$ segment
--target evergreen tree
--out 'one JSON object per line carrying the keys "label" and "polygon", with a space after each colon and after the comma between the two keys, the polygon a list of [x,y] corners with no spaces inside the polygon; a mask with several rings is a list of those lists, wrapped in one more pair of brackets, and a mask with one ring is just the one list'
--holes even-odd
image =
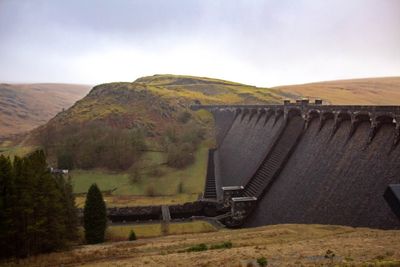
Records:
{"label": "evergreen tree", "polygon": [[13,182],[13,177],[12,166],[11,162],[9,158],[2,155],[0,155],[0,258],[5,257],[10,254],[13,250],[12,242],[12,227],[13,223],[11,215],[12,208]]}
{"label": "evergreen tree", "polygon": [[75,197],[73,193],[73,189],[70,175],[66,181],[62,174],[56,174],[55,177],[59,188],[62,193],[63,204],[66,209],[66,214],[64,220],[67,234],[66,239],[69,241],[74,241],[79,237],[78,232],[79,221],[78,218],[78,210],[75,203]]}
{"label": "evergreen tree", "polygon": [[37,151],[24,158],[15,157],[13,163],[7,158],[0,156],[0,257],[25,257],[40,253],[53,251],[65,247],[67,240],[71,240],[77,237],[77,216],[71,187],[69,182],[65,182],[63,177],[56,178],[52,176],[47,166],[45,154],[41,151]]}
{"label": "evergreen tree", "polygon": [[85,236],[87,243],[92,244],[104,242],[104,238],[106,227],[107,220],[106,213],[106,208],[104,200],[101,192],[96,184],[92,184],[88,191],[84,208],[84,224]]}

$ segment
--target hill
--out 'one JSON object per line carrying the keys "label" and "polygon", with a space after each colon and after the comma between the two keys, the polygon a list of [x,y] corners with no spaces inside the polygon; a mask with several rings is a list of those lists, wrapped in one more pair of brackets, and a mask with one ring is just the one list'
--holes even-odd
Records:
{"label": "hill", "polygon": [[285,95],[291,99],[298,97],[302,97],[312,99],[318,98],[323,99],[325,103],[334,104],[365,105],[400,105],[400,77],[384,77],[380,78],[369,78],[331,81],[311,83],[296,85],[280,86],[272,88],[276,93]]}
{"label": "hill", "polygon": [[45,83],[41,84],[6,84],[4,83],[0,85],[0,138],[6,136],[18,134],[29,131],[36,127],[45,123],[59,112],[70,107],[76,101],[82,98],[90,89],[90,85],[58,84]]}
{"label": "hill", "polygon": [[[102,84],[94,87],[87,96],[80,100],[69,109],[59,113],[45,125],[33,131],[32,139],[33,143],[38,142],[48,151],[50,156],[58,157],[67,150],[74,150],[68,153],[76,155],[85,147],[85,155],[72,160],[81,168],[104,167],[101,162],[110,163],[113,158],[124,158],[121,153],[125,150],[130,155],[136,154],[128,150],[134,139],[139,142],[134,150],[149,150],[158,151],[175,150],[177,155],[186,150],[189,155],[195,150],[192,146],[205,139],[204,135],[210,134],[212,125],[210,115],[203,111],[194,112],[189,109],[190,105],[198,101],[205,104],[266,103],[279,103],[282,97],[268,89],[251,86],[220,80],[199,77],[166,75],[155,75],[153,76],[140,78],[133,82],[125,82]],[[110,169],[126,169],[131,164],[119,162]],[[107,159],[95,159],[96,152],[101,158],[101,154],[108,153]],[[86,158],[92,158],[96,164],[84,163]],[[179,148],[167,148],[172,144]],[[187,165],[178,161],[177,165]],[[92,141],[93,147],[87,147]],[[140,153],[137,151],[138,158]]]}
{"label": "hill", "polygon": [[[221,230],[217,232],[196,234],[174,235],[156,238],[141,239],[131,242],[120,242],[78,247],[70,251],[37,256],[20,261],[18,266],[167,266],[259,266],[253,263],[263,257],[268,261],[268,266],[400,266],[400,231],[389,231],[328,225],[272,225],[257,228],[234,230]],[[205,244],[208,248],[215,247],[206,251],[201,251],[199,244]],[[223,246],[231,242],[232,246]]]}

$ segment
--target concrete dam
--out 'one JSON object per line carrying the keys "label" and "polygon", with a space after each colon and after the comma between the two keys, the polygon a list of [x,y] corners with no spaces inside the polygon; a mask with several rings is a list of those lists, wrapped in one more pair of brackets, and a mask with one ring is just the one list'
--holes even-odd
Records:
{"label": "concrete dam", "polygon": [[389,229],[400,229],[400,106],[344,106],[322,105],[321,100],[310,104],[306,99],[292,103],[286,101],[281,105],[192,106],[192,109],[207,109],[215,116],[217,147],[209,151],[209,157],[205,189],[202,201],[206,203],[214,203],[218,207],[219,219],[226,225],[232,227],[251,227],[271,224],[292,223],[307,223],[332,224]]}

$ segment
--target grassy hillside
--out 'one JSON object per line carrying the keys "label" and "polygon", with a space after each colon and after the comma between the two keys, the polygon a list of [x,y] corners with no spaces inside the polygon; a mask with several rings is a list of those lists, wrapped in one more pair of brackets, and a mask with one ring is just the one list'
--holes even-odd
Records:
{"label": "grassy hillside", "polygon": [[[138,79],[133,82],[123,82],[103,84],[94,87],[87,96],[75,103],[71,108],[59,113],[46,124],[33,131],[25,145],[43,147],[47,152],[50,165],[75,170],[71,171],[75,192],[82,193],[94,182],[98,183],[102,191],[112,191],[113,196],[109,196],[109,206],[120,206],[121,199],[127,196],[146,197],[155,197],[155,202],[137,198],[122,202],[132,204],[152,204],[158,201],[164,201],[171,203],[195,200],[203,190],[206,165],[207,149],[213,146],[213,138],[212,134],[213,122],[211,114],[203,110],[194,112],[189,107],[196,101],[206,104],[277,103],[281,102],[281,96],[266,88],[260,88],[221,80],[198,77],[167,75],[156,75]],[[21,147],[14,147],[2,153],[12,154],[21,151]]]}
{"label": "grassy hillside", "polygon": [[[58,266],[62,265],[71,266],[258,266],[250,264],[264,257],[268,262],[268,266],[400,266],[400,231],[389,231],[328,225],[274,225],[256,228],[236,230],[221,230],[217,232],[180,235],[174,235],[163,237],[141,239],[131,242],[121,242],[79,247],[67,252],[47,254],[19,261],[19,266]],[[199,243],[214,248],[206,251],[188,251],[199,247]],[[231,242],[233,248],[217,246],[225,242]]]}
{"label": "grassy hillside", "polygon": [[140,78],[131,83],[125,82],[102,84],[94,87],[86,97],[79,101],[71,108],[57,115],[54,119],[50,121],[49,125],[75,123],[82,123],[94,120],[102,120],[117,127],[126,128],[138,127],[147,129],[155,134],[164,129],[168,124],[176,122],[179,111],[186,110],[196,99],[204,104],[271,103],[280,103],[282,96],[269,89],[240,84],[221,80],[197,77],[169,75],[156,75]]}
{"label": "grassy hillside", "polygon": [[278,94],[282,94],[292,99],[302,97],[312,99],[319,98],[330,104],[367,105],[400,105],[400,77],[385,77],[383,78],[369,78],[361,79],[341,80],[294,85],[282,86],[271,88]]}
{"label": "grassy hillside", "polygon": [[87,94],[92,86],[86,85],[60,84],[0,84],[0,137],[22,133],[31,130],[36,127],[45,123],[59,112],[70,107],[75,102]]}

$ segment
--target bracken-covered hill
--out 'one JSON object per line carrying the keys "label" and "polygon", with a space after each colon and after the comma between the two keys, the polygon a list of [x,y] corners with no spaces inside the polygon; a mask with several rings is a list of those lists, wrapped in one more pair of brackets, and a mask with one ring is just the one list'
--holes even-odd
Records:
{"label": "bracken-covered hill", "polygon": [[140,78],[133,82],[121,82],[102,84],[94,87],[87,96],[79,101],[69,109],[60,113],[43,128],[50,126],[57,126],[75,123],[80,124],[92,121],[101,121],[119,128],[140,128],[145,130],[152,136],[159,134],[167,127],[178,123],[179,116],[184,112],[192,113],[188,107],[196,101],[206,104],[280,103],[283,97],[279,92],[276,93],[269,89],[240,84],[221,80],[188,76],[166,75],[156,75]]}

